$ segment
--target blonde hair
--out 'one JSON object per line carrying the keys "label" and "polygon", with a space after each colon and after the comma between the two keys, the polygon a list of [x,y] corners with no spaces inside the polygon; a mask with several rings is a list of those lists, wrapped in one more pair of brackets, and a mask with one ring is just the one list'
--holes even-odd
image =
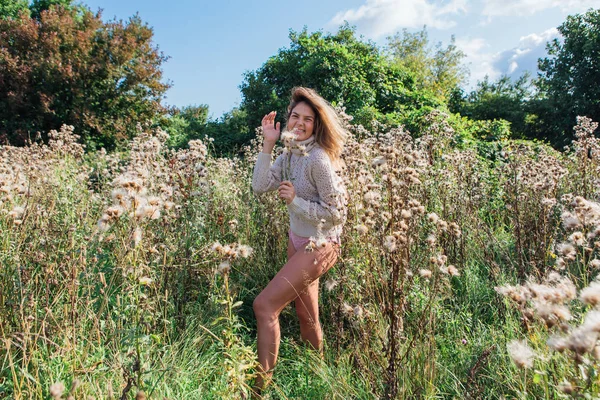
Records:
{"label": "blonde hair", "polygon": [[294,87],[292,91],[290,103],[287,110],[287,119],[289,119],[293,110],[299,103],[304,102],[314,111],[315,117],[313,133],[317,144],[325,150],[331,160],[335,163],[340,161],[341,154],[348,135],[346,131],[342,126],[338,116],[333,107],[314,90],[309,88],[301,87]]}

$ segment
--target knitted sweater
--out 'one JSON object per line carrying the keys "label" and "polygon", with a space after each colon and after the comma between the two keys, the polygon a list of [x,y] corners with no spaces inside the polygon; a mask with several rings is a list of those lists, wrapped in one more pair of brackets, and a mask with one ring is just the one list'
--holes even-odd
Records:
{"label": "knitted sweater", "polygon": [[[293,200],[288,206],[291,231],[301,237],[340,237],[343,224],[346,218],[345,209],[345,199],[346,193],[340,177],[335,173],[328,155],[317,143],[307,147],[304,155],[296,152],[286,152],[277,157],[275,162],[271,165],[271,154],[260,152],[253,171],[252,188],[255,193],[263,193],[277,189],[281,181],[287,179],[291,181],[294,187],[296,194]],[[299,146],[307,142],[313,142],[309,139],[303,142],[298,142]]]}

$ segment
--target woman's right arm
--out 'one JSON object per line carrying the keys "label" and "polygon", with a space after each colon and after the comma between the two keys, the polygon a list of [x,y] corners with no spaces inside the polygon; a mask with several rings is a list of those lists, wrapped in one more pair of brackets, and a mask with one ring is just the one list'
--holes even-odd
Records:
{"label": "woman's right arm", "polygon": [[252,183],[252,188],[255,193],[263,193],[277,189],[281,181],[283,160],[282,156],[278,157],[271,166],[271,153],[280,135],[280,122],[275,123],[276,112],[273,111],[263,117],[262,126],[264,139],[262,152],[258,156],[254,169]]}
{"label": "woman's right arm", "polygon": [[284,156],[282,153],[271,166],[271,153],[260,152],[258,156],[254,169],[252,181],[252,187],[254,192],[258,194],[263,193],[277,189],[282,180],[282,169]]}

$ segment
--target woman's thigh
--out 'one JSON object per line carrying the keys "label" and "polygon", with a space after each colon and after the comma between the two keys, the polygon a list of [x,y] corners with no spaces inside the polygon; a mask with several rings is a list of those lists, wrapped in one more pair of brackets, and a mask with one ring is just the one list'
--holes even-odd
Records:
{"label": "woman's thigh", "polygon": [[294,300],[296,312],[301,321],[309,320],[314,324],[318,319],[318,310],[319,312],[318,304],[319,282],[319,278],[317,278]]}
{"label": "woman's thigh", "polygon": [[269,283],[259,296],[274,308],[274,311],[279,312],[288,304],[304,292],[306,288],[333,266],[337,258],[337,246],[327,242],[326,247],[316,249],[312,252],[296,251],[288,261]]}

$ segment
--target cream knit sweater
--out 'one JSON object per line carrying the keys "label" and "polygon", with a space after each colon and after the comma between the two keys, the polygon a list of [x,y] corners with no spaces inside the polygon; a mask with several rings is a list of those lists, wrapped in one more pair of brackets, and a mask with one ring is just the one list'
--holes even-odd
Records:
{"label": "cream knit sweater", "polygon": [[287,177],[293,184],[296,194],[294,199],[288,206],[291,231],[301,237],[335,237],[339,239],[346,216],[345,210],[346,194],[341,178],[335,173],[328,155],[321,147],[314,143],[311,137],[305,141],[296,143],[302,148],[306,148],[304,155],[297,152],[288,152],[281,154],[271,165],[271,154],[259,153],[254,169],[252,183],[253,191],[257,194],[275,190],[279,187],[280,182]]}

